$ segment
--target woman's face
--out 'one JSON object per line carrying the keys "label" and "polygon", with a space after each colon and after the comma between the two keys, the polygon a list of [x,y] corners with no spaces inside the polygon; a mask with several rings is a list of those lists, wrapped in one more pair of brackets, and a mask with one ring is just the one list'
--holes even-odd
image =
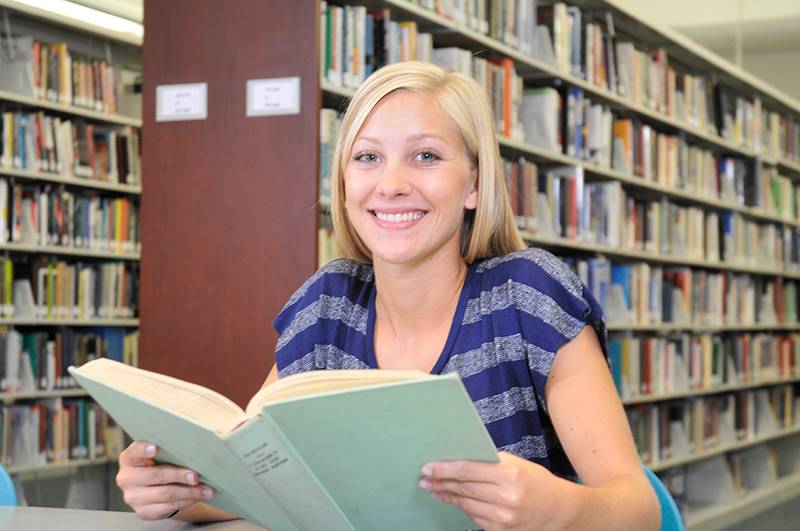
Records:
{"label": "woman's face", "polygon": [[373,255],[373,262],[416,265],[443,253],[460,253],[460,231],[465,209],[475,209],[477,202],[477,173],[456,125],[435,101],[402,89],[389,95],[375,106],[355,141],[345,167],[345,206],[348,217],[356,231]]}

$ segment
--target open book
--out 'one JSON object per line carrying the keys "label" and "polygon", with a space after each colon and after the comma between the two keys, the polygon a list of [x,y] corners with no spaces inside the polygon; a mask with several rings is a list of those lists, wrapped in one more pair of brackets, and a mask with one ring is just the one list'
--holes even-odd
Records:
{"label": "open book", "polygon": [[187,467],[199,472],[202,481],[217,490],[212,505],[278,531],[311,530],[452,530],[478,527],[456,507],[436,502],[418,486],[421,466],[428,461],[464,459],[496,463],[497,451],[457,374],[437,376],[415,371],[353,370],[309,372],[284,378],[255,394],[244,411],[226,397],[200,386],[105,359],[98,359],[68,371],[134,439],[151,442],[159,446],[158,461]]}

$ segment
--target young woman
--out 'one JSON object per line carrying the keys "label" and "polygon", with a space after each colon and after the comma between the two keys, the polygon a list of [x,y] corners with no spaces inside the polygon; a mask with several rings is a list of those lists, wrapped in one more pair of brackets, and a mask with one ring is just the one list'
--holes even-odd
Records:
{"label": "young woman", "polygon": [[[620,400],[616,394],[605,355],[606,332],[599,305],[569,268],[549,252],[526,248],[515,227],[508,199],[488,100],[482,89],[470,78],[426,63],[408,62],[384,67],[371,76],[355,95],[345,115],[333,163],[333,222],[345,257],[321,268],[296,291],[274,322],[279,332],[275,365],[264,385],[282,376],[309,370],[352,368],[415,369],[435,373],[458,372],[499,451],[500,463],[436,462],[422,466],[420,485],[439,501],[456,505],[484,529],[658,529],[660,508],[641,467]],[[208,494],[193,471],[153,464],[156,448],[135,442],[121,455],[118,481],[127,501],[142,518],[162,518],[180,511],[179,518],[194,520],[234,517],[199,502]]]}

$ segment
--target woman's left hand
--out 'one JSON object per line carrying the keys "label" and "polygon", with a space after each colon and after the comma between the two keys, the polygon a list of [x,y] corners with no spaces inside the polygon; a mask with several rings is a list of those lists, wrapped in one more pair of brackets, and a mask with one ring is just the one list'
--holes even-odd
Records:
{"label": "woman's left hand", "polygon": [[568,512],[567,507],[573,502],[566,490],[572,484],[555,476],[544,467],[511,454],[499,452],[500,463],[486,463],[470,461],[450,461],[429,463],[422,468],[423,477],[420,482],[420,487],[432,493],[433,498],[440,502],[453,504],[464,512],[486,531],[503,530],[560,529]]}

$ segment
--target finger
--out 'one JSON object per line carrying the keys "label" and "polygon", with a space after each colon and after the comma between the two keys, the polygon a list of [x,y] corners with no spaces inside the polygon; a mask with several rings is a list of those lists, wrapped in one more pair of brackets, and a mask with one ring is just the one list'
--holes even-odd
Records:
{"label": "finger", "polygon": [[200,480],[198,473],[189,469],[177,467],[170,465],[130,466],[121,466],[116,478],[116,483],[121,488],[132,488],[144,486],[148,486],[172,484],[184,484],[193,486],[198,484]]}
{"label": "finger", "polygon": [[136,513],[141,519],[152,520],[163,519],[171,515],[177,511],[198,503],[194,500],[182,500],[182,501],[167,503],[160,503],[147,505],[137,510]]}
{"label": "finger", "polygon": [[[515,519],[514,512],[507,508],[471,498],[448,493],[440,493],[434,492],[432,495],[434,499],[443,503],[448,503],[454,505],[478,523],[485,529],[488,529],[499,526],[506,527],[515,525]],[[482,520],[489,523],[489,525],[481,524],[477,520]]]}
{"label": "finger", "polygon": [[186,487],[175,484],[171,485],[136,487],[127,489],[124,493],[124,502],[134,508],[139,508],[154,504],[175,503],[187,501],[193,502],[211,499],[214,495],[213,489],[205,485],[201,485],[194,487]]}
{"label": "finger", "polygon": [[420,483],[421,488],[433,492],[442,494],[447,493],[478,500],[497,505],[505,505],[505,500],[501,490],[494,484],[483,482],[464,482],[448,480],[427,481],[423,479]]}
{"label": "finger", "polygon": [[502,469],[495,463],[486,463],[474,461],[440,461],[428,463],[422,467],[422,474],[430,479],[435,480],[479,481],[497,484],[501,482],[502,478]]}
{"label": "finger", "polygon": [[142,477],[146,477],[148,480],[145,484],[152,485],[163,485],[176,483],[189,485],[193,486],[199,484],[199,474],[189,469],[177,467],[170,465],[155,465],[142,472]]}
{"label": "finger", "polygon": [[157,453],[157,447],[150,443],[139,441],[135,441],[128,446],[119,456],[119,461],[120,465],[137,466],[146,466],[152,463],[152,459]]}

